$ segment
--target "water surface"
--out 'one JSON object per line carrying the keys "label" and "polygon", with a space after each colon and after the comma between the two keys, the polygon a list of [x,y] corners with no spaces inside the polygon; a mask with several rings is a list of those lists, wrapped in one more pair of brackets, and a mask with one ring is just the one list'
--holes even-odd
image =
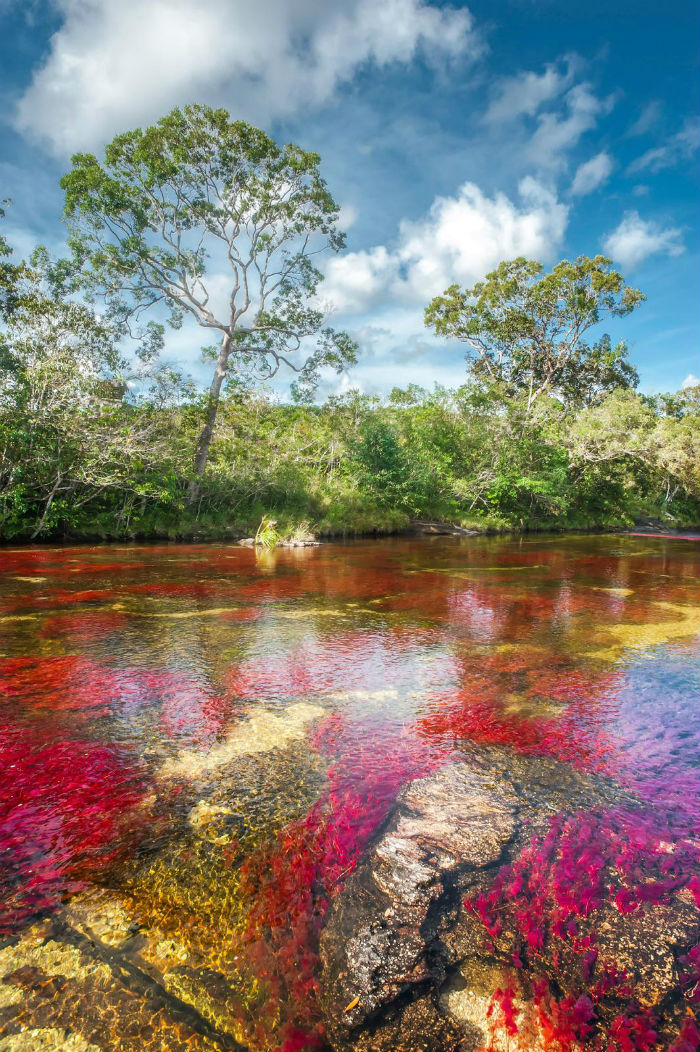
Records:
{"label": "water surface", "polygon": [[[691,541],[630,536],[389,540],[265,552],[225,545],[107,546],[0,550],[0,935],[0,1052],[39,1048],[139,1052],[246,1048],[289,1052],[325,1047],[317,1003],[318,935],[325,912],[404,783],[433,772],[483,742],[558,758],[585,771],[610,775],[644,802],[633,832],[615,809],[559,834],[596,843],[595,863],[586,858],[566,876],[583,895],[614,895],[621,912],[670,901],[678,892],[700,896],[697,861],[699,771],[697,545]],[[533,953],[539,925],[557,923],[545,902],[530,904]],[[614,856],[620,879],[612,890],[600,875]],[[522,860],[523,873],[539,864],[534,854]]]}

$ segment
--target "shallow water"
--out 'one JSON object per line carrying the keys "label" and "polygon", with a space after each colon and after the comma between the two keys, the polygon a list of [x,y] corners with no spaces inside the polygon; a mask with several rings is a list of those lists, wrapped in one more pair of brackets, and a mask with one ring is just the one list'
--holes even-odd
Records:
{"label": "shallow water", "polygon": [[[325,1047],[317,1002],[318,934],[327,908],[406,781],[434,772],[480,742],[556,757],[585,771],[607,773],[645,802],[632,836],[619,810],[588,817],[584,828],[561,827],[557,861],[579,904],[530,899],[526,941],[534,953],[541,926],[570,923],[583,897],[612,896],[621,912],[666,902],[683,888],[700,897],[697,862],[700,804],[697,638],[699,629],[697,543],[685,540],[623,536],[389,540],[266,552],[224,545],[107,546],[0,550],[0,868],[0,977],[0,1052],[40,1049],[172,1051],[235,1048],[301,1050]],[[534,850],[522,858],[516,879],[536,870],[543,856]],[[619,880],[612,890],[601,877],[606,859],[615,857]],[[597,846],[594,861],[568,849],[577,839]],[[508,873],[501,893],[516,899],[523,886]],[[604,1048],[657,1048],[639,1037]],[[487,928],[497,899],[478,905]],[[686,968],[690,989],[697,960]]]}

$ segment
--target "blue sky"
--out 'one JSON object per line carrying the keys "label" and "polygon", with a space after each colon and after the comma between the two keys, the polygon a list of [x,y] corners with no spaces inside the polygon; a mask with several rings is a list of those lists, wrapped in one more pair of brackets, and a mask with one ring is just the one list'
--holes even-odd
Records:
{"label": "blue sky", "polygon": [[[672,390],[700,371],[698,359],[698,230],[699,226],[698,7],[695,0],[620,0],[573,5],[565,0],[477,0],[469,6],[412,0],[179,0],[0,0],[2,102],[0,196],[12,199],[5,230],[21,254],[40,241],[60,253],[64,236],[58,181],[75,149],[98,150],[118,131],[152,121],[178,103],[208,101],[263,127],[280,140],[294,140],[321,153],[326,177],[343,210],[348,232],[347,252],[327,263],[324,298],[333,310],[333,323],[348,329],[360,343],[361,360],[348,376],[329,378],[325,390],[359,387],[370,394],[411,382],[458,384],[464,379],[463,348],[433,339],[422,325],[422,308],[452,280],[469,286],[501,259],[523,254],[550,263],[565,257],[605,251],[649,298],[635,315],[611,327],[611,335],[628,339],[643,391]],[[186,328],[168,338],[167,355],[201,379],[200,333]]]}

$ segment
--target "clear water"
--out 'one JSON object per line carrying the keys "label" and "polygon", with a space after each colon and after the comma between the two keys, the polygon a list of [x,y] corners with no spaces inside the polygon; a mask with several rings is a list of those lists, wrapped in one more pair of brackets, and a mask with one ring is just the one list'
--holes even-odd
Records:
{"label": "clear water", "polygon": [[[627,536],[388,540],[265,552],[225,545],[104,546],[0,550],[0,928],[0,1052],[39,1048],[177,1052],[233,1048],[303,1050],[325,1047],[317,1002],[318,935],[328,903],[339,890],[403,784],[457,760],[467,744],[494,742],[610,775],[644,801],[644,817],[633,836],[618,811],[589,817],[585,840],[599,842],[595,862],[556,855],[567,879],[592,897],[612,895],[622,912],[668,904],[679,893],[700,895],[697,865],[700,803],[697,637],[699,628],[697,544],[684,540]],[[532,932],[523,932],[535,955],[539,929],[568,919],[564,903],[532,901]],[[614,855],[619,881],[613,890],[600,875]],[[693,960],[679,995],[692,996]],[[629,1048],[660,1048],[639,1034]],[[535,847],[520,869],[541,865]],[[481,906],[486,928],[496,901]],[[557,836],[583,836],[569,826]]]}

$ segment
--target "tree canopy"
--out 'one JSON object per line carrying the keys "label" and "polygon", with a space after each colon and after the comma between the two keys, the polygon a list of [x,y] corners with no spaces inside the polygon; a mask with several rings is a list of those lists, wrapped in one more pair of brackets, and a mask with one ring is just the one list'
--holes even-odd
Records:
{"label": "tree canopy", "polygon": [[431,301],[425,312],[426,325],[440,335],[455,338],[468,344],[467,360],[474,375],[487,385],[501,387],[509,396],[525,394],[529,408],[542,393],[553,393],[584,405],[602,391],[637,385],[637,374],[627,359],[627,348],[623,342],[613,348],[608,336],[589,347],[582,338],[587,331],[608,318],[626,316],[646,298],[640,291],[628,286],[606,257],[580,257],[573,262],[563,260],[545,274],[543,264],[520,257],[503,263],[472,288],[465,290],[455,284]]}
{"label": "tree canopy", "polygon": [[[467,343],[470,374],[460,389],[395,388],[386,400],[354,390],[316,405],[311,398],[323,367],[341,369],[356,356],[353,340],[325,325],[319,302],[316,254],[343,247],[337,208],[321,176],[318,155],[273,140],[222,111],[194,105],[171,113],[151,127],[115,137],[102,159],[78,154],[63,181],[72,255],[53,261],[44,248],[20,261],[0,234],[0,535],[4,538],[242,536],[273,517],[278,533],[389,531],[403,527],[412,515],[495,529],[595,527],[629,524],[642,514],[670,523],[697,523],[700,488],[700,387],[652,397],[639,394],[626,346],[592,330],[601,323],[626,316],[644,299],[602,256],[561,261],[546,273],[542,264],[522,258],[504,262],[470,290],[453,285],[428,305],[425,321],[438,333]],[[178,327],[187,317],[219,341],[201,352],[215,367],[207,392],[159,361],[166,323]],[[295,404],[281,402],[265,382],[284,366],[294,374]],[[141,340],[131,357],[125,333]]]}
{"label": "tree canopy", "polygon": [[134,375],[119,350],[119,334],[113,325],[64,291],[65,265],[53,263],[44,249],[37,250],[29,261],[17,266],[7,285],[10,308],[5,307],[0,352],[0,527],[10,531],[29,517],[33,519],[32,538],[116,492],[122,498],[152,500],[163,496],[169,468],[171,433],[164,432],[162,415],[154,407],[170,399],[171,375],[155,363],[138,375],[142,398],[125,399]]}
{"label": "tree canopy", "polygon": [[195,472],[201,477],[206,465],[221,392],[233,357],[239,370],[269,379],[284,365],[296,373],[294,392],[302,399],[314,388],[323,365],[340,370],[354,360],[355,346],[347,335],[326,327],[315,297],[322,276],[313,261],[322,250],[339,251],[345,239],[338,227],[339,210],[320,173],[320,156],[292,144],[280,146],[261,131],[242,121],[232,121],[226,110],[194,105],[174,110],[151,127],[119,134],[106,148],[102,164],[91,154],[74,155],[72,170],[62,178],[72,247],[89,285],[106,298],[111,314],[127,327],[159,307],[166,308],[170,325],[179,326],[188,315],[207,331],[219,334],[220,344],[195,458]]}

